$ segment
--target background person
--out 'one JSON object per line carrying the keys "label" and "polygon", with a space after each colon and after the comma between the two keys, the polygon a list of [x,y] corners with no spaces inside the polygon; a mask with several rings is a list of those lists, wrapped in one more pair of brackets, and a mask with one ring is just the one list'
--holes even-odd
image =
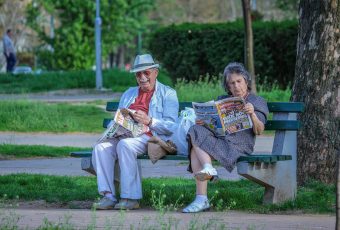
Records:
{"label": "background person", "polygon": [[[133,116],[136,121],[143,124],[148,125],[151,131],[138,137],[121,139],[119,138],[114,138],[109,141],[98,144],[93,148],[92,161],[97,174],[98,192],[104,196],[99,202],[95,204],[97,209],[134,209],[139,208],[138,200],[142,198],[142,189],[141,178],[137,162],[137,156],[147,151],[147,142],[152,135],[157,136],[164,140],[168,140],[172,133],[178,118],[179,103],[178,102],[176,91],[169,87],[162,84],[156,80],[158,75],[158,69],[159,65],[155,63],[151,55],[145,54],[136,57],[132,68],[130,72],[135,73],[138,86],[129,88],[122,96],[119,103],[119,108],[129,108],[137,111]],[[119,162],[120,172],[120,200],[118,204],[114,184],[114,168],[116,160]]]}
{"label": "background person", "polygon": [[222,82],[223,87],[228,95],[221,96],[217,99],[222,99],[230,96],[237,97],[241,97],[245,99],[246,103],[244,107],[244,112],[250,115],[253,124],[253,128],[244,130],[234,133],[228,134],[224,137],[217,136],[209,129],[203,126],[204,122],[198,119],[195,125],[190,128],[187,136],[189,144],[189,157],[190,161],[188,171],[194,172],[196,181],[196,197],[194,201],[182,210],[185,213],[193,213],[208,210],[210,206],[207,195],[207,180],[213,180],[217,178],[217,172],[211,163],[212,158],[220,162],[230,173],[235,166],[237,160],[241,155],[252,154],[255,142],[255,135],[262,134],[267,118],[268,110],[266,101],[262,98],[251,93],[251,76],[241,63],[231,63],[225,67]]}
{"label": "background person", "polygon": [[9,28],[3,38],[3,49],[4,55],[6,59],[7,67],[6,65],[6,70],[8,73],[13,71],[16,63],[16,57],[14,45],[12,39],[12,32]]}

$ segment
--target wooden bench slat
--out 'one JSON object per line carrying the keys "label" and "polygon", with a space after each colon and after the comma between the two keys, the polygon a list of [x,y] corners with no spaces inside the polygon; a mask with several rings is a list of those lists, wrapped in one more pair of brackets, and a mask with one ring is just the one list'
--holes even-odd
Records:
{"label": "wooden bench slat", "polygon": [[85,157],[91,157],[92,155],[92,151],[88,150],[90,151],[85,151],[71,152],[70,155],[72,157],[82,158]]}
{"label": "wooden bench slat", "polygon": [[[297,112],[295,113],[303,112],[304,108],[304,104],[301,102],[268,102],[267,104],[270,112]],[[112,112],[117,110],[118,108],[119,102],[108,102],[106,107],[106,111],[110,111]],[[192,107],[192,102],[180,102],[179,105],[179,109],[182,110],[186,107]]]}
{"label": "wooden bench slat", "polygon": [[266,124],[265,125],[265,130],[299,130],[300,128],[300,122],[295,120],[268,120]]}
{"label": "wooden bench slat", "polygon": [[[300,126],[300,122],[298,121],[279,120],[268,120],[265,126],[265,130],[299,130]],[[103,127],[106,129],[109,123],[112,119],[108,118],[105,118],[103,121]]]}
{"label": "wooden bench slat", "polygon": [[107,102],[106,109],[106,111],[111,111],[112,112],[117,110],[118,108],[119,102]]}
{"label": "wooden bench slat", "polygon": [[[281,161],[290,160],[292,159],[291,155],[253,155],[249,156],[243,156],[238,159],[238,162],[242,161],[253,162],[276,163],[274,162]],[[78,152],[72,152],[69,154],[73,157],[81,158],[86,157],[91,157],[92,155],[92,151],[80,151]],[[166,155],[166,156],[161,159],[163,160],[188,160],[188,156],[178,155]],[[148,155],[145,154],[143,155],[138,156],[138,159],[149,159]]]}
{"label": "wooden bench slat", "polygon": [[298,113],[303,112],[304,108],[304,104],[301,102],[268,102],[267,105],[270,112],[287,112]]}
{"label": "wooden bench slat", "polygon": [[[85,151],[71,152],[70,155],[71,157],[82,158],[87,157],[91,157],[92,155],[92,151],[88,150],[90,151]],[[166,156],[161,159],[163,160],[188,160],[188,157],[183,155],[166,155]],[[148,154],[138,155],[138,159],[149,159]]]}
{"label": "wooden bench slat", "polygon": [[291,160],[292,158],[292,156],[290,155],[252,155],[250,156],[241,156],[237,161],[237,162],[241,162],[243,161],[252,163],[253,162],[259,162],[270,163],[274,163],[278,161],[282,161]]}
{"label": "wooden bench slat", "polygon": [[103,128],[107,128],[107,127],[109,123],[112,119],[108,118],[104,118],[103,123]]}

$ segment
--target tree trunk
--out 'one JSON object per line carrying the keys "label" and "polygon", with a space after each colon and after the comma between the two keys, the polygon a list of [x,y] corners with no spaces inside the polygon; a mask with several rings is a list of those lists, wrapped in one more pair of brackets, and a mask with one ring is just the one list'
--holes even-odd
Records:
{"label": "tree trunk", "polygon": [[305,103],[305,111],[298,117],[302,124],[302,128],[298,133],[298,164],[297,168],[298,184],[302,185],[310,179],[315,179],[327,183],[336,183],[336,153],[340,147],[340,136],[339,132],[340,128],[340,77],[339,79],[340,67],[339,59],[340,53],[340,34],[339,30],[340,16],[340,8],[339,1],[333,0],[322,1],[318,0],[301,0],[299,7],[299,28],[297,46],[297,60],[295,70],[295,80],[292,93],[292,101],[301,101]]}
{"label": "tree trunk", "polygon": [[118,65],[117,63],[118,68],[123,69],[125,68],[125,46],[123,45],[121,45],[118,50]]}
{"label": "tree trunk", "polygon": [[340,151],[337,151],[337,156],[336,154],[337,162],[336,168],[337,172],[337,176],[336,191],[336,225],[335,229],[340,229]]}
{"label": "tree trunk", "polygon": [[243,15],[244,19],[245,31],[245,63],[246,67],[252,76],[251,86],[252,88],[252,92],[256,94],[256,88],[255,73],[254,64],[253,43],[253,37],[252,24],[251,17],[250,0],[242,0]]}

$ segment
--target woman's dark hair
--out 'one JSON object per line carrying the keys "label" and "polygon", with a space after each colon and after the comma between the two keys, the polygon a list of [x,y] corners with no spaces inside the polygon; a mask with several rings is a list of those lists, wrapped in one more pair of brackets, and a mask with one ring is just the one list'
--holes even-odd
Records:
{"label": "woman's dark hair", "polygon": [[248,91],[250,92],[251,90],[251,76],[249,72],[247,71],[242,63],[235,62],[231,62],[225,67],[223,75],[222,84],[223,89],[230,95],[231,95],[231,93],[228,88],[228,78],[233,74],[238,74],[242,75],[245,80],[247,84]]}

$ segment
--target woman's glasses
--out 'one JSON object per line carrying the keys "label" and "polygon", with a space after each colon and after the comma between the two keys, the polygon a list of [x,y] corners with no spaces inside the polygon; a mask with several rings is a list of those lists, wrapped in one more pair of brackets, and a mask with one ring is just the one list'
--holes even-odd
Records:
{"label": "woman's glasses", "polygon": [[150,76],[152,71],[150,70],[143,70],[145,71],[141,71],[136,73],[136,77],[140,78],[141,77],[144,75],[144,76],[149,77]]}

